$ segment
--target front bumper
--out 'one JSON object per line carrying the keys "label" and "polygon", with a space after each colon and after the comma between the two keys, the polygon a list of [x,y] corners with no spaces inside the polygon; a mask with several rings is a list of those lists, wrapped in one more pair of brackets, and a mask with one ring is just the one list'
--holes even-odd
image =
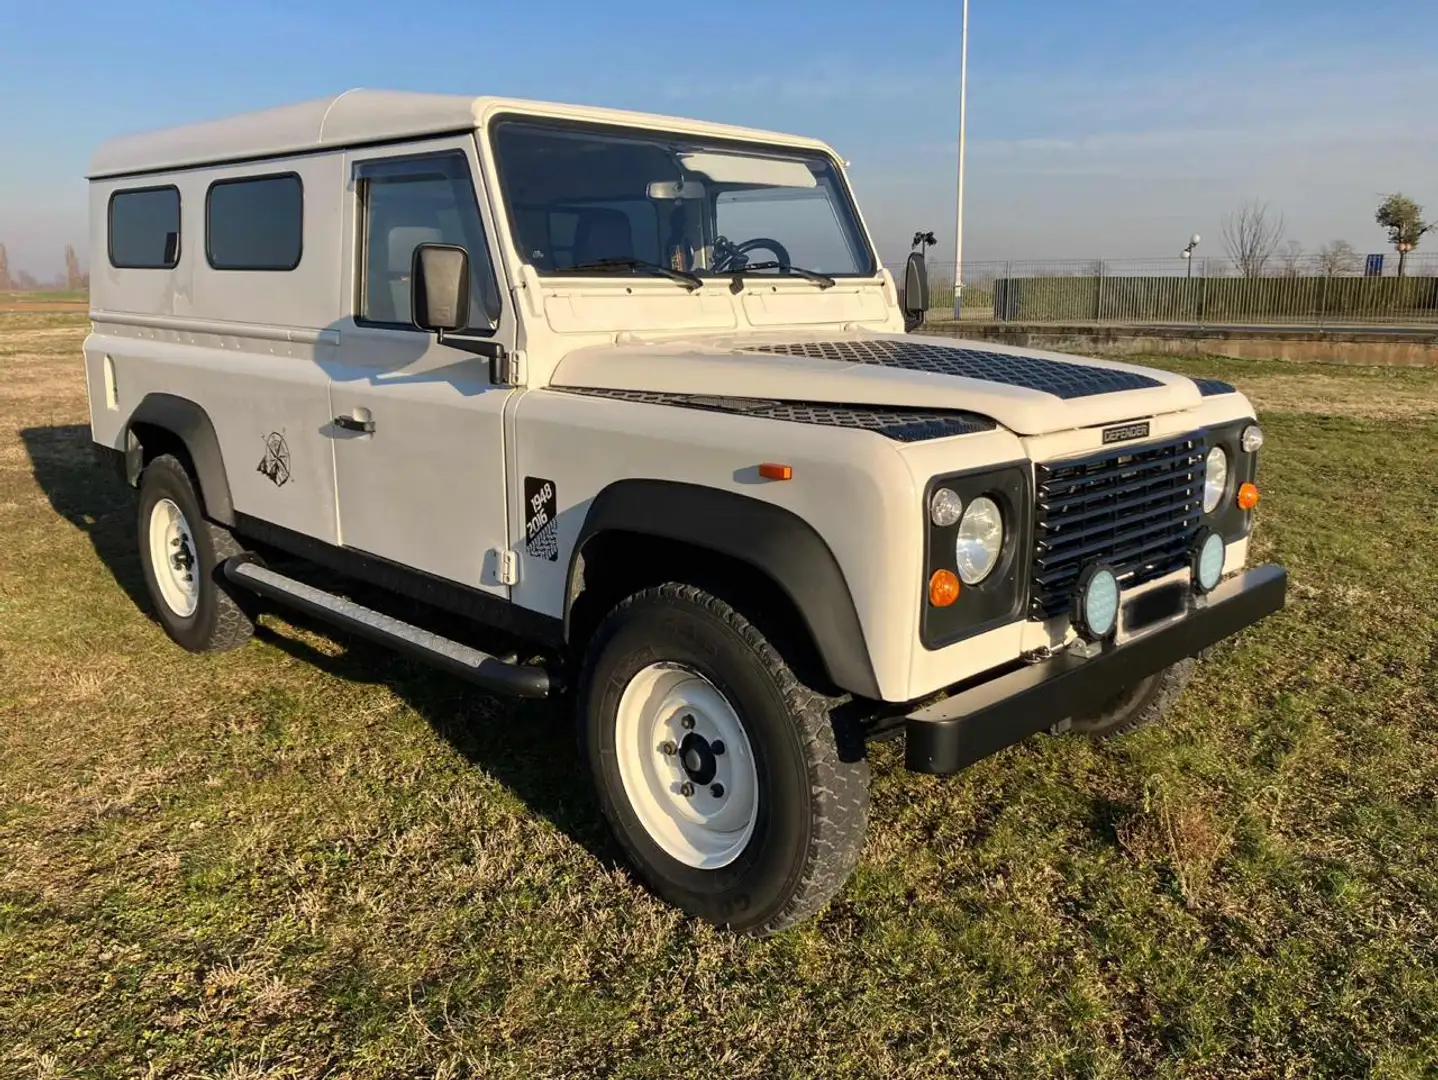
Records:
{"label": "front bumper", "polygon": [[1097,709],[1123,688],[1205,649],[1284,607],[1287,575],[1282,566],[1268,565],[1244,571],[1223,583],[1206,597],[1206,602],[1180,620],[1087,658],[1068,652],[972,686],[914,712],[905,719],[906,765],[912,771],[941,774],[954,772],[1065,719]]}

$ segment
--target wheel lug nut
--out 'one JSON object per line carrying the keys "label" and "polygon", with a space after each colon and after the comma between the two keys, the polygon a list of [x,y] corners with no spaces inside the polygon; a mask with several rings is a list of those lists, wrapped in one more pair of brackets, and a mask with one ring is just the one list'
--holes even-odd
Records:
{"label": "wheel lug nut", "polygon": [[695,726],[695,721],[692,715],[687,714],[681,718],[681,726],[687,730],[692,730]]}
{"label": "wheel lug nut", "polygon": [[660,753],[666,756],[674,756],[677,752],[677,746],[671,741],[666,741],[659,746]]}
{"label": "wheel lug nut", "polygon": [[721,798],[724,794],[724,788],[722,784],[718,783],[711,784],[710,791],[711,795],[715,798]]}
{"label": "wheel lug nut", "polygon": [[722,756],[725,752],[725,747],[723,742],[719,740],[715,740],[710,745],[711,753],[717,756]]}
{"label": "wheel lug nut", "polygon": [[684,797],[689,798],[693,796],[695,792],[694,785],[690,782],[686,781],[681,785],[680,792]]}

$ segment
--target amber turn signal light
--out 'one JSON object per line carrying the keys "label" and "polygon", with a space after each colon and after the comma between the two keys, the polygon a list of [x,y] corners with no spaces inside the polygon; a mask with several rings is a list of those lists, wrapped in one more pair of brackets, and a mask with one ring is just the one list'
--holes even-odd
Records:
{"label": "amber turn signal light", "polygon": [[764,463],[759,466],[759,475],[765,479],[782,481],[791,480],[793,473],[792,467],[786,464]]}
{"label": "amber turn signal light", "polygon": [[1259,491],[1255,484],[1248,482],[1241,484],[1237,494],[1237,504],[1241,509],[1246,511],[1251,510],[1256,506],[1259,500]]}
{"label": "amber turn signal light", "polygon": [[950,606],[957,601],[960,593],[960,581],[954,572],[946,569],[940,569],[932,575],[929,585],[929,598],[931,605],[939,608]]}

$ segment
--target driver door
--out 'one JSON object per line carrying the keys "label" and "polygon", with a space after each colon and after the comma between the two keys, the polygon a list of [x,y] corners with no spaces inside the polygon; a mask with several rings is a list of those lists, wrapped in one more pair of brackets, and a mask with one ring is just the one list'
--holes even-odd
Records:
{"label": "driver door", "polygon": [[334,450],[341,544],[441,578],[506,597],[509,589],[499,581],[499,554],[509,547],[503,418],[513,389],[492,383],[489,360],[438,343],[434,335],[414,328],[410,314],[410,271],[414,248],[425,242],[456,244],[468,251],[473,287],[470,334],[488,337],[513,350],[515,325],[513,312],[506,310],[487,239],[490,232],[477,196],[479,165],[471,136],[350,153],[347,160],[353,195],[354,312],[342,330],[337,363],[331,370],[331,402],[336,420],[328,429]]}

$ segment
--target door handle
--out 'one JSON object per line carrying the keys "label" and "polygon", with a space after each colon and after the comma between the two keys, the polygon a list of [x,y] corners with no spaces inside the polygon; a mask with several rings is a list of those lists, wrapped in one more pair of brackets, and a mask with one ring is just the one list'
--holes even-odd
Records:
{"label": "door handle", "polygon": [[349,431],[367,434],[375,433],[375,424],[366,411],[362,414],[356,415],[340,415],[333,418],[333,424],[337,427]]}

